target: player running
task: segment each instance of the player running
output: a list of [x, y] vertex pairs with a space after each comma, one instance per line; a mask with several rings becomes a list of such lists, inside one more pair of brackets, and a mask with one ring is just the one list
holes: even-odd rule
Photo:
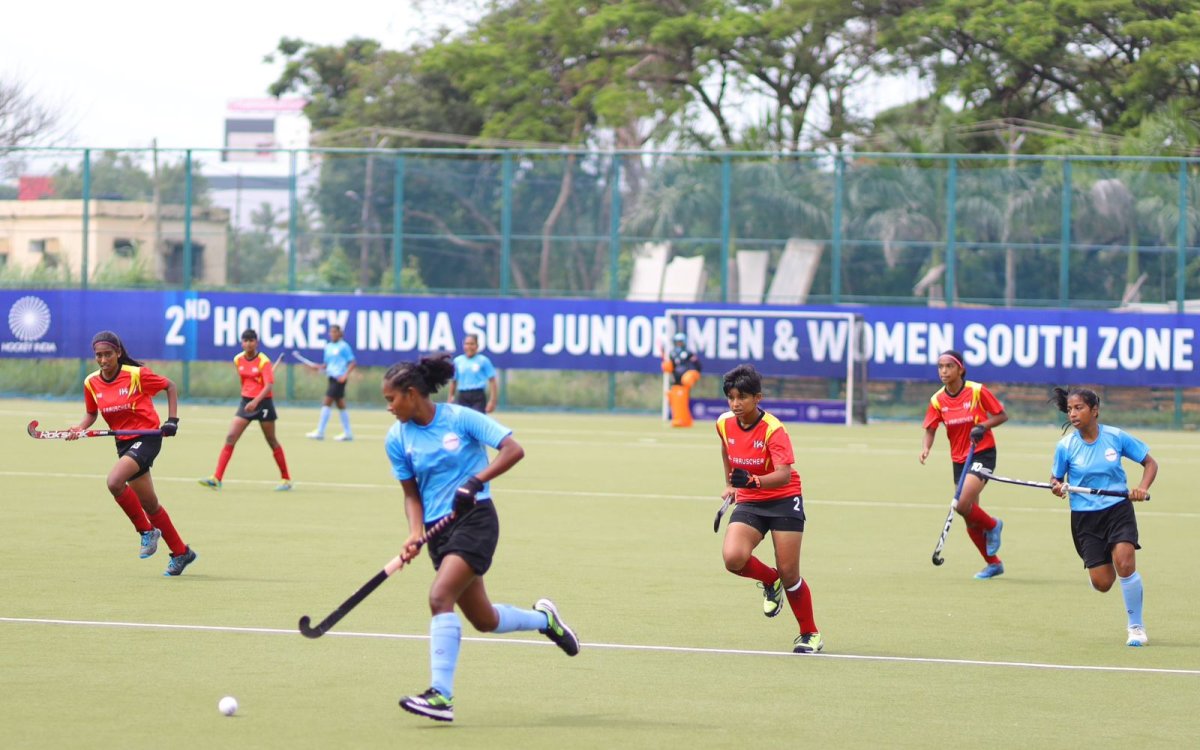
[[[944, 423], [950, 447], [955, 487], [963, 470], [969, 471], [954, 509], [964, 518], [968, 535], [988, 564], [974, 576], [978, 579], [989, 579], [1004, 574], [1004, 566], [997, 554], [1000, 548], [1003, 522], [984, 511], [979, 504], [979, 498], [987, 479], [986, 474], [994, 471], [996, 464], [996, 442], [991, 430], [1009, 420], [1008, 416], [999, 400], [981, 383], [965, 380], [966, 370], [960, 352], [949, 350], [939, 355], [937, 363], [938, 374], [943, 386], [931, 398], [925, 415], [923, 445], [919, 461], [924, 464], [930, 452], [939, 423]], [[971, 443], [976, 444], [971, 468], [964, 465]]]
[[[1064, 497], [1063, 483], [1094, 489], [1128, 490], [1128, 498], [1072, 493], [1069, 498], [1072, 532], [1076, 550], [1088, 572], [1092, 587], [1101, 593], [1108, 592], [1119, 577], [1127, 616], [1127, 646], [1140, 647], [1148, 644], [1143, 615], [1143, 582], [1136, 568], [1136, 550], [1140, 549], [1136, 517], [1132, 503], [1147, 500], [1159, 466], [1144, 442], [1117, 428], [1099, 423], [1099, 397], [1094, 391], [1084, 388], [1070, 389], [1055, 388], [1051, 400], [1069, 419], [1063, 429], [1076, 428], [1058, 442], [1053, 458], [1051, 473], [1052, 493]], [[1129, 488], [1121, 462], [1122, 456], [1143, 465], [1142, 479], [1136, 488]]]
[[201, 485], [215, 489], [221, 489], [224, 474], [239, 439], [252, 421], [258, 421], [281, 474], [281, 483], [275, 487], [275, 491], [289, 491], [292, 487], [283, 447], [276, 438], [277, 411], [273, 401], [274, 369], [271, 359], [258, 350], [258, 336], [254, 329], [246, 329], [241, 336], [242, 352], [234, 357], [233, 366], [241, 381], [241, 402], [229, 429], [213, 475], [209, 478], [198, 480]]
[[[728, 479], [722, 496], [727, 497], [736, 492], [736, 505], [727, 527], [722, 553], [726, 569], [737, 575], [757, 580], [764, 591], [764, 614], [768, 617], [779, 615], [785, 595], [799, 626], [799, 633], [793, 641], [793, 653], [807, 654], [821, 651], [824, 644], [814, 619], [810, 584], [800, 576], [799, 561], [806, 519], [800, 477], [793, 467], [794, 453], [787, 431], [777, 418], [759, 407], [762, 397], [761, 376], [750, 364], [742, 364], [724, 374], [723, 387], [730, 409], [717, 419], [716, 428], [721, 441], [724, 476]], [[770, 567], [753, 555], [753, 551], [764, 539], [770, 530], [777, 568]]]
[[[117, 461], [107, 476], [107, 488], [141, 536], [139, 556], [144, 559], [156, 554], [159, 538], [167, 543], [172, 556], [163, 575], [178, 576], [197, 558], [196, 552], [183, 542], [166, 510], [159, 502], [150, 472], [152, 465], [162, 446], [162, 438], [176, 436], [178, 425], [178, 398], [175, 384], [129, 356], [117, 334], [111, 331], [100, 331], [93, 337], [92, 346], [99, 369], [84, 378], [85, 417], [71, 429], [69, 440], [77, 440], [102, 415], [111, 430], [161, 430], [163, 437], [116, 437]], [[167, 393], [168, 419], [162, 424], [152, 401], [153, 395], [163, 391]]]
[[[579, 641], [549, 599], [539, 599], [530, 610], [490, 602], [483, 577], [490, 567], [498, 540], [498, 518], [491, 496], [489, 481], [504, 473], [524, 457], [524, 451], [508, 430], [490, 417], [464, 406], [432, 402], [430, 396], [454, 377], [454, 366], [447, 354], [393, 365], [384, 376], [382, 392], [390, 412], [399, 420], [388, 431], [384, 445], [395, 476], [402, 484], [410, 532], [405, 544], [406, 555], [416, 556], [423, 533], [452, 512], [455, 519], [427, 545], [436, 572], [428, 595], [432, 618], [430, 627], [431, 687], [422, 694], [400, 698], [399, 705], [406, 711], [440, 721], [454, 720], [453, 692], [462, 628], [455, 605], [479, 632], [541, 631], [570, 657], [579, 653]], [[489, 464], [486, 446], [499, 450]]]

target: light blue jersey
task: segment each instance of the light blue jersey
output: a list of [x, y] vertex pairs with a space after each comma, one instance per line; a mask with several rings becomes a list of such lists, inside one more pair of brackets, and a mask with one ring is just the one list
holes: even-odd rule
[[484, 389], [487, 385], [490, 378], [495, 377], [496, 373], [495, 367], [485, 355], [477, 353], [474, 357], [468, 357], [464, 354], [457, 355], [453, 361], [455, 368], [455, 380], [458, 390], [471, 390]]
[[[1090, 444], [1083, 440], [1076, 429], [1061, 439], [1056, 446], [1051, 470], [1052, 476], [1061, 479], [1065, 477], [1068, 484], [1095, 489], [1102, 489], [1123, 491], [1128, 489], [1127, 480], [1121, 461], [1122, 456], [1140, 464], [1150, 452], [1147, 444], [1120, 429], [1100, 424], [1096, 441]], [[1101, 510], [1121, 502], [1122, 498], [1074, 493], [1069, 496], [1071, 511], [1092, 511]]]
[[[495, 448], [513, 432], [490, 417], [471, 409], [452, 404], [436, 403], [434, 419], [425, 427], [414, 422], [396, 422], [389, 430], [385, 439], [385, 448], [397, 480], [415, 479], [422, 498], [425, 525], [431, 524], [451, 512], [456, 489], [468, 479], [486, 467], [489, 461], [485, 445]], [[478, 501], [490, 499], [490, 483], [486, 483], [477, 496]]]
[[327, 377], [339, 378], [346, 373], [350, 363], [354, 361], [355, 357], [349, 345], [342, 339], [336, 342], [328, 342], [323, 349], [323, 361]]

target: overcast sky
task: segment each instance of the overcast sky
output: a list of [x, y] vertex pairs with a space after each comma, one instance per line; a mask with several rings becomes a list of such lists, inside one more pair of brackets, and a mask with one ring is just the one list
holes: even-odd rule
[[[116, 0], [109, 2], [11, 0], [0, 15], [0, 79], [21, 81], [41, 101], [58, 109], [70, 133], [64, 145], [110, 148], [148, 147], [156, 137], [160, 148], [218, 148], [223, 146], [225, 111], [230, 100], [263, 97], [282, 69], [281, 63], [266, 64], [262, 58], [275, 50], [281, 36], [296, 37], [316, 43], [339, 45], [355, 35], [375, 38], [391, 49], [403, 49], [433, 33], [439, 25], [465, 29], [464, 15], [480, 12], [472, 0], [339, 0], [310, 9], [311, 4], [270, 0], [211, 0], [203, 4], [182, 6], [163, 0]], [[872, 79], [857, 88], [855, 99], [870, 113], [915, 97], [917, 88], [912, 81]]]
[[104, 2], [17, 0], [6, 3], [0, 19], [0, 78], [22, 81], [39, 100], [58, 108], [71, 132], [69, 145], [96, 147], [144, 147], [157, 137], [160, 147], [214, 148], [222, 146], [227, 102], [232, 99], [262, 97], [282, 66], [265, 64], [262, 58], [273, 51], [281, 37], [288, 36], [324, 44], [340, 44], [354, 36], [372, 37], [395, 49], [405, 48], [440, 24], [461, 28], [461, 22], [432, 10], [438, 3], [425, 2], [420, 12], [407, 0], [338, 0], [330, 5], [256, 0], [215, 0], [193, 5], [143, 0]]

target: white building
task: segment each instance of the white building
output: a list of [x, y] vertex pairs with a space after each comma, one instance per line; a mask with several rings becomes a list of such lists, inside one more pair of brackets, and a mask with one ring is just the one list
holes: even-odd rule
[[202, 171], [210, 187], [214, 204], [228, 210], [231, 224], [240, 230], [251, 227], [251, 215], [265, 203], [271, 205], [281, 220], [287, 218], [289, 207], [289, 184], [292, 165], [290, 152], [278, 149], [300, 149], [296, 155], [296, 169], [302, 185], [306, 183], [304, 176], [310, 165], [310, 156], [305, 150], [310, 146], [310, 125], [302, 111], [307, 101], [297, 98], [267, 98], [235, 99], [228, 103], [225, 120], [224, 149], [216, 163], [204, 163]]

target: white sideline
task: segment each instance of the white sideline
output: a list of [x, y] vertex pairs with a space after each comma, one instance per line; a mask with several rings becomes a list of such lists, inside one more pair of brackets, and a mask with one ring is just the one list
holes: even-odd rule
[[[965, 666], [1052, 670], [1200, 676], [1200, 669], [1180, 669], [1020, 662], [826, 653], [798, 656], [789, 652], [651, 645], [604, 643], [580, 643], [588, 649], [600, 649], [717, 655], [781, 657], [799, 660], [803, 659], [840, 660], [900, 663], [937, 664]], [[0, 622], [14, 624], [49, 625], [234, 633], [250, 633], [272, 635], [300, 636], [297, 629], [176, 624], [5, 617], [0, 616]], [[332, 631], [323, 637], [392, 639], [397, 640], [429, 640], [427, 635]], [[463, 637], [463, 641], [492, 644], [555, 646], [544, 639], [536, 640], [488, 637]]]

